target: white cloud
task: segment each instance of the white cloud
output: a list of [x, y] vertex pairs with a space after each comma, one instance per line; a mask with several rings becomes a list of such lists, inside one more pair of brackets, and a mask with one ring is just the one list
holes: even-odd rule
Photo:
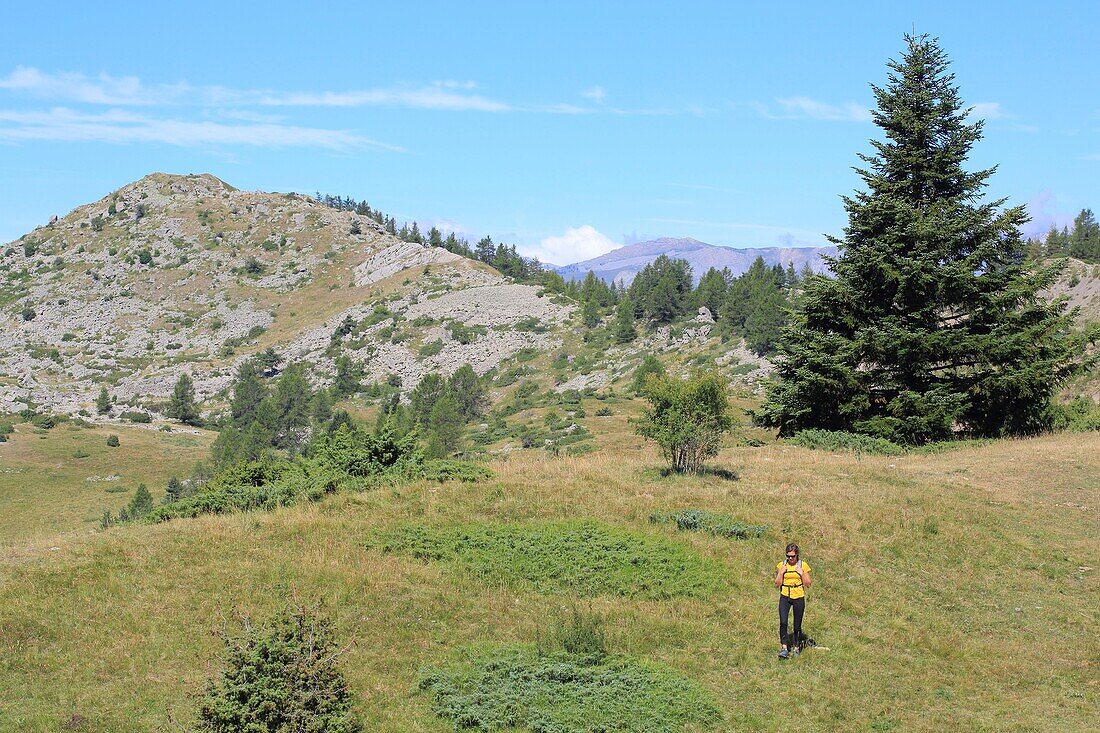
[[426, 110], [487, 112], [492, 113], [518, 112], [573, 115], [599, 112], [620, 115], [663, 115], [687, 112], [695, 113], [696, 109], [623, 109], [603, 106], [605, 91], [597, 86], [584, 91], [581, 96], [593, 103], [587, 106], [565, 103], [541, 103], [515, 104], [472, 92], [478, 87], [474, 81], [439, 80], [426, 84], [339, 91], [327, 90], [285, 91], [266, 89], [233, 89], [217, 85], [197, 86], [184, 82], [172, 84], [147, 84], [135, 76], [119, 77], [103, 74], [93, 77], [77, 72], [51, 73], [21, 65], [6, 77], [0, 77], [0, 90], [67, 103], [122, 107], [145, 106], [177, 106], [230, 108], [235, 107], [397, 107]]
[[536, 246], [527, 248], [527, 256], [536, 256], [543, 262], [559, 265], [565, 265], [593, 258], [606, 253], [620, 246], [588, 224], [575, 228], [568, 228], [563, 235], [545, 238]]
[[852, 102], [837, 105], [824, 102], [803, 96], [775, 99], [778, 109], [759, 103], [754, 103], [750, 106], [761, 116], [771, 119], [812, 119], [832, 121], [845, 121], [864, 122], [872, 119], [870, 110], [866, 106]]
[[115, 77], [107, 74], [91, 77], [81, 73], [48, 73], [34, 68], [17, 67], [11, 74], [0, 79], [0, 89], [28, 94], [40, 98], [87, 104], [113, 106], [188, 105], [201, 106], [223, 106], [232, 105], [341, 107], [392, 106], [440, 110], [503, 112], [512, 109], [507, 103], [468, 93], [477, 86], [473, 81], [442, 80], [425, 86], [384, 88], [348, 91], [290, 92], [256, 89], [235, 90], [219, 86], [196, 87], [186, 83], [147, 85], [135, 76]]
[[597, 104], [601, 104], [605, 101], [606, 93], [602, 87], [598, 85], [582, 91], [581, 96], [584, 98], [591, 100]]
[[999, 102], [981, 102], [972, 104], [967, 115], [968, 119], [1003, 119], [1009, 116], [1003, 110]]
[[371, 147], [400, 152], [401, 148], [371, 140], [345, 131], [267, 123], [234, 125], [208, 121], [190, 121], [160, 118], [119, 110], [90, 114], [63, 108], [56, 108], [46, 111], [16, 111], [0, 110], [0, 142], [16, 142], [37, 140], [60, 141], [92, 141], [114, 143], [161, 143], [182, 146], [213, 145], [240, 145], [260, 147], [316, 147], [338, 150], [363, 147]]

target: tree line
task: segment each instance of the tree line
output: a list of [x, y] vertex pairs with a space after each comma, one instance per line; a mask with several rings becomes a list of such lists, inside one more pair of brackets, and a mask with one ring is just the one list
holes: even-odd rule
[[1058, 228], [1053, 226], [1043, 238], [1033, 238], [1028, 241], [1028, 256], [1032, 259], [1039, 259], [1051, 257], [1071, 257], [1087, 262], [1095, 263], [1100, 262], [1100, 226], [1091, 209], [1083, 209], [1075, 218], [1071, 227]]

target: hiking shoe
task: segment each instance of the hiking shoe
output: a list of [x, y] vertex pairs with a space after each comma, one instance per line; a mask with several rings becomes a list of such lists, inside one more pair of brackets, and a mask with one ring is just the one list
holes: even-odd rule
[[789, 655], [789, 651], [785, 648], [781, 648], [779, 652], [779, 658], [782, 659], [787, 659]]
[[792, 656], [797, 657], [800, 655], [800, 651], [799, 647], [796, 646], [791, 652]]

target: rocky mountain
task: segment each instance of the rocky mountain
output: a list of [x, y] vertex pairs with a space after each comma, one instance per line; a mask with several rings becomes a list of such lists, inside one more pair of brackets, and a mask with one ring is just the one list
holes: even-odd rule
[[533, 286], [513, 283], [489, 267], [444, 250], [398, 241], [367, 216], [331, 209], [305, 195], [240, 191], [211, 175], [153, 174], [67, 214], [0, 248], [0, 413], [18, 411], [30, 405], [59, 412], [91, 412], [100, 387], [107, 386], [119, 406], [153, 410], [168, 397], [181, 372], [191, 372], [200, 400], [222, 400], [238, 362], [270, 346], [287, 360], [309, 360], [318, 380], [334, 373], [334, 340], [341, 339], [339, 351], [362, 364], [365, 383], [396, 378], [413, 387], [427, 370], [450, 372], [467, 362], [482, 374], [523, 349], [549, 350], [561, 342], [556, 333], [574, 309], [571, 303], [552, 301]]
[[735, 276], [745, 272], [757, 257], [763, 257], [768, 265], [792, 263], [797, 271], [806, 265], [819, 272], [826, 268], [821, 256], [836, 254], [836, 247], [739, 249], [712, 245], [690, 238], [660, 238], [622, 247], [593, 259], [556, 268], [565, 279], [583, 279], [589, 271], [609, 282], [618, 280], [628, 285], [637, 273], [660, 255], [687, 260], [692, 266], [696, 283], [710, 267], [722, 268], [728, 267]]

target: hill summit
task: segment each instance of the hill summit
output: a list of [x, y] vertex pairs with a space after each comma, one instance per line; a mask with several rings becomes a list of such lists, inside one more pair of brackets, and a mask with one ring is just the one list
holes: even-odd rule
[[[0, 412], [15, 412], [30, 406], [65, 412], [88, 411], [101, 387], [108, 386], [118, 405], [147, 405], [166, 398], [181, 373], [191, 372], [201, 400], [223, 394], [239, 361], [272, 346], [287, 360], [309, 360], [322, 377], [335, 371], [330, 345], [336, 328], [350, 323], [356, 337], [341, 350], [363, 364], [365, 380], [396, 377], [413, 386], [427, 370], [451, 371], [468, 362], [481, 374], [525, 347], [548, 348], [553, 345], [552, 327], [567, 318], [572, 307], [538, 297], [536, 287], [511, 282], [490, 267], [443, 249], [399, 240], [368, 216], [336, 210], [302, 194], [243, 192], [212, 175], [170, 175], [156, 172], [50, 222], [0, 249]], [[487, 332], [469, 344], [453, 338], [447, 323], [457, 320]], [[548, 327], [516, 332], [510, 326], [532, 317]], [[419, 352], [424, 342], [440, 341], [428, 356]]]

